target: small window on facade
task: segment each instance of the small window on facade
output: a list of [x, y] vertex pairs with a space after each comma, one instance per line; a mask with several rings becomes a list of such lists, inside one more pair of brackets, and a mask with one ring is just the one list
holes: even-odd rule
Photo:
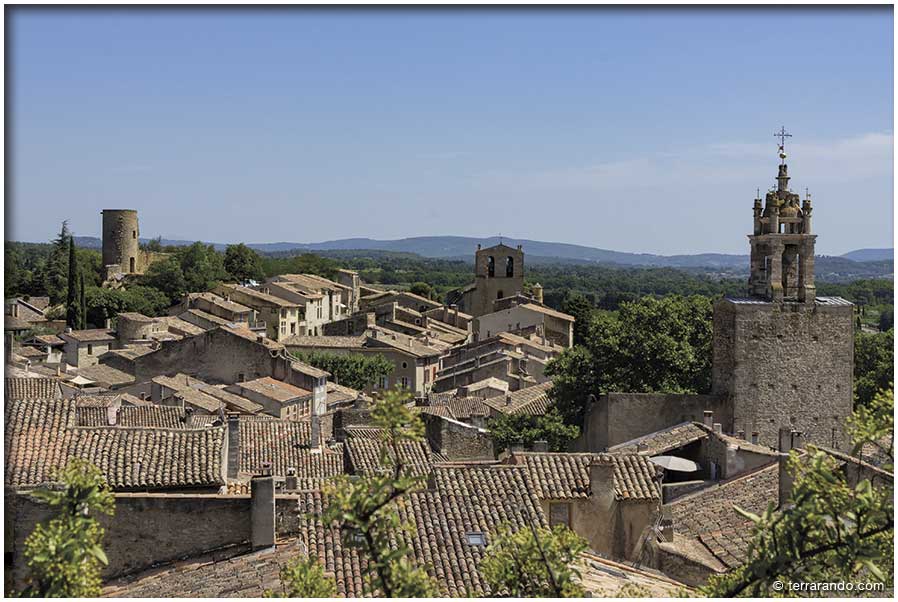
[[243, 373], [239, 373], [237, 377], [237, 382], [244, 382], [245, 380], [245, 374]]
[[389, 387], [389, 378], [385, 376], [381, 377], [379, 385], [381, 389], [388, 389]]
[[466, 535], [466, 540], [468, 545], [475, 547], [485, 547], [485, 534], [482, 532], [467, 532]]
[[571, 508], [571, 504], [566, 502], [551, 502], [549, 510], [549, 517], [550, 527], [553, 527], [557, 525], [563, 525], [570, 528], [571, 524], [570, 518]]
[[502, 299], [504, 296], [504, 292], [501, 290], [500, 289], [497, 293], [497, 299]]
[[506, 259], [506, 277], [513, 277], [514, 273], [514, 260], [510, 255]]
[[402, 377], [401, 380], [401, 386], [404, 388], [408, 388], [409, 384], [409, 379], [406, 377]]
[[488, 257], [487, 265], [488, 277], [495, 277], [495, 260], [493, 256]]
[[291, 323], [290, 326], [290, 331], [291, 335], [294, 334], [296, 334], [296, 325], [295, 323]]
[[408, 363], [406, 362], [402, 362], [402, 368], [405, 369], [408, 367]]
[[92, 344], [88, 344], [87, 347], [87, 353], [88, 355], [92, 355], [93, 353], [93, 348]]
[[137, 232], [138, 231], [134, 230], [132, 232], [132, 237], [133, 239], [137, 239]]

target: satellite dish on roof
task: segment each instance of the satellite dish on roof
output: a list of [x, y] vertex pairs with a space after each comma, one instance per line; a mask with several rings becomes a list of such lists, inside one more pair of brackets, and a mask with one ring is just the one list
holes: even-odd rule
[[654, 464], [668, 470], [679, 472], [695, 472], [700, 470], [700, 466], [696, 463], [690, 460], [674, 456], [662, 456], [650, 457], [650, 461]]

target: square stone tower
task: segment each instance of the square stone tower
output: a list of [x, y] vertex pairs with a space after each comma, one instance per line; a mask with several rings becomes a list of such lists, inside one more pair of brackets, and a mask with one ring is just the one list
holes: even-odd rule
[[494, 312], [493, 304], [496, 300], [513, 296], [524, 291], [524, 252], [519, 244], [516, 249], [501, 243], [492, 247], [478, 248], [475, 254], [475, 284], [465, 291], [463, 303], [465, 311], [475, 317]]
[[754, 233], [748, 237], [752, 248], [748, 298], [723, 298], [714, 305], [712, 392], [727, 396], [732, 409], [733, 421], [730, 432], [760, 433], [760, 443], [776, 448], [780, 427], [790, 427], [802, 432], [805, 442], [843, 449], [850, 445], [844, 432], [846, 419], [853, 410], [854, 305], [838, 297], [817, 297], [814, 282], [814, 248], [816, 235], [811, 234], [811, 201], [809, 195], [799, 207], [798, 195], [789, 191], [785, 149], [781, 143], [777, 188], [767, 193], [763, 211], [760, 197], [754, 200]]

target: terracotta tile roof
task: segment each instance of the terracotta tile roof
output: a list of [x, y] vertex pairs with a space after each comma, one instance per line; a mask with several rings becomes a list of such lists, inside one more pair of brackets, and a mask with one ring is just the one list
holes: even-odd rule
[[327, 404], [329, 408], [334, 405], [341, 404], [358, 399], [359, 397], [363, 396], [362, 393], [354, 389], [330, 382], [328, 382], [326, 386], [327, 390]]
[[218, 291], [223, 291], [223, 294], [235, 293], [239, 295], [243, 295], [252, 300], [242, 300], [242, 304], [246, 305], [257, 304], [272, 305], [284, 308], [295, 308], [299, 306], [296, 303], [290, 302], [278, 297], [251, 288], [245, 287], [235, 284], [220, 284]]
[[41, 344], [53, 346], [57, 346], [64, 345], [65, 341], [58, 336], [53, 334], [47, 334], [43, 335], [36, 335], [33, 340]]
[[83, 407], [79, 406], [76, 409], [76, 422], [77, 426], [109, 426], [109, 409], [105, 407], [93, 406], [87, 406]]
[[[354, 437], [349, 437], [345, 442], [349, 464], [350, 472], [361, 474], [372, 474], [386, 469], [380, 462], [381, 441], [377, 439]], [[405, 466], [405, 474], [418, 476], [428, 474], [433, 470], [433, 455], [428, 444], [424, 442], [403, 441], [399, 443], [399, 455]], [[388, 454], [394, 458], [392, 450]]]
[[18, 317], [10, 315], [5, 315], [4, 326], [4, 330], [9, 331], [17, 331], [28, 330], [32, 328], [32, 324]]
[[89, 329], [85, 330], [75, 330], [71, 332], [66, 332], [59, 335], [64, 339], [71, 339], [81, 343], [94, 342], [110, 342], [115, 340], [115, 336], [112, 330], [106, 329]]
[[267, 376], [244, 382], [236, 383], [238, 387], [252, 391], [271, 399], [282, 403], [309, 396], [311, 392], [282, 381]]
[[204, 384], [194, 386], [208, 396], [212, 397], [224, 403], [227, 410], [250, 414], [255, 414], [263, 410], [264, 406], [246, 398], [228, 391], [222, 387]]
[[607, 450], [611, 453], [635, 453], [639, 452], [649, 455], [657, 455], [709, 437], [709, 433], [695, 422], [686, 422], [611, 447]]
[[451, 413], [452, 417], [458, 420], [468, 419], [474, 417], [485, 417], [490, 415], [489, 407], [484, 402], [482, 398], [476, 397], [456, 397], [448, 401], [447, 405]]
[[574, 316], [557, 311], [547, 307], [531, 303], [526, 303], [519, 306], [521, 307], [547, 315], [556, 318], [567, 321], [574, 322], [575, 320]]
[[371, 426], [347, 426], [343, 428], [347, 437], [370, 439], [380, 441], [382, 429]]
[[127, 320], [131, 321], [147, 323], [154, 323], [156, 319], [144, 315], [138, 312], [122, 312], [116, 316], [120, 318], [123, 317]]
[[150, 406], [154, 405], [153, 402], [147, 399], [141, 399], [138, 397], [129, 393], [124, 393], [120, 396], [123, 404], [137, 407], [141, 407]]
[[209, 413], [218, 413], [224, 404], [221, 400], [214, 397], [194, 388], [187, 387], [178, 391], [173, 394], [174, 398]]
[[69, 456], [72, 429], [75, 425], [75, 403], [71, 401], [16, 400], [7, 398], [5, 404], [5, 484], [14, 487], [33, 486], [49, 482], [53, 473], [65, 464]]
[[165, 324], [167, 329], [172, 332], [189, 336], [201, 334], [206, 331], [204, 329], [181, 318], [176, 316], [163, 316], [158, 319]]
[[489, 407], [500, 413], [507, 414], [544, 415], [548, 409], [552, 405], [552, 401], [548, 394], [552, 386], [551, 380], [549, 381], [505, 394], [485, 399], [484, 403]]
[[60, 381], [54, 378], [5, 377], [5, 398], [7, 401], [12, 400], [20, 400], [27, 399], [31, 400], [46, 399], [62, 399], [63, 395], [60, 385]]
[[[216, 325], [228, 326], [235, 323], [233, 321], [221, 317], [195, 308], [191, 308], [183, 313], [182, 316], [186, 314], [192, 316], [199, 318], [201, 322], [204, 321]], [[196, 325], [183, 318], [178, 318], [192, 325], [202, 330], [202, 327]]]
[[365, 335], [355, 336], [317, 336], [293, 335], [283, 340], [284, 345], [288, 346], [314, 348], [359, 348], [363, 346], [367, 338]]
[[[468, 545], [466, 536], [470, 532], [483, 532], [488, 545], [499, 524], [507, 522], [515, 529], [546, 525], [545, 518], [521, 468], [504, 467], [437, 468], [433, 488], [409, 494], [397, 510], [402, 521], [414, 525], [409, 532], [397, 534], [411, 549], [413, 564], [424, 568], [435, 580], [444, 596], [486, 595], [490, 593], [479, 569], [486, 547]], [[356, 597], [363, 595], [363, 579], [368, 569], [367, 561], [357, 548], [344, 546], [338, 528], [322, 523], [319, 518], [328, 500], [317, 490], [297, 495], [298, 536], [294, 539], [280, 542], [275, 549], [245, 554], [243, 549], [222, 550], [120, 579], [108, 585], [104, 592], [107, 596], [179, 597], [260, 596], [265, 589], [277, 588], [279, 568], [298, 555], [309, 554], [319, 558], [327, 574], [335, 579], [339, 596]]]
[[778, 503], [778, 465], [774, 463], [770, 465], [677, 499], [666, 506], [671, 515], [676, 536], [682, 537], [707, 550], [718, 560], [729, 567], [739, 566], [744, 560], [748, 541], [751, 535], [752, 523], [736, 512], [734, 506], [759, 514], [766, 510], [768, 503]]
[[305, 374], [314, 378], [318, 378], [327, 377], [331, 375], [328, 371], [323, 370], [301, 361], [296, 360], [291, 363], [291, 370]]
[[294, 421], [275, 419], [262, 419], [258, 417], [240, 416], [239, 421], [239, 449], [238, 472], [245, 474], [257, 474], [261, 470], [263, 462], [271, 462], [273, 475], [285, 476], [287, 468], [295, 468], [298, 477], [308, 479], [327, 479], [344, 473], [342, 447], [327, 448], [314, 452], [311, 448], [311, 427], [309, 421]]
[[[30, 400], [7, 403], [5, 415], [6, 485], [18, 488], [32, 487], [51, 481], [54, 472], [66, 464], [70, 458], [79, 457], [89, 460], [103, 470], [110, 484], [116, 489], [179, 488], [209, 487], [225, 484], [223, 463], [224, 429], [193, 430], [160, 428], [108, 427], [77, 427], [76, 404], [73, 400], [43, 401]], [[81, 408], [82, 412], [106, 411], [102, 408]], [[134, 413], [146, 408], [121, 408]]]
[[185, 413], [181, 408], [172, 406], [153, 405], [136, 407], [124, 406], [118, 409], [116, 425], [122, 427], [146, 427], [176, 429], [186, 428]]
[[244, 313], [251, 312], [252, 309], [244, 305], [225, 299], [225, 298], [210, 292], [204, 292], [200, 293], [187, 293], [188, 300], [198, 299], [202, 299], [227, 311], [234, 313]]
[[100, 468], [113, 489], [144, 489], [205, 487], [225, 485], [222, 449], [225, 436], [224, 428], [197, 430], [182, 430], [106, 427], [102, 428], [73, 428], [70, 456], [84, 458]]
[[135, 377], [131, 374], [104, 364], [95, 364], [97, 365], [83, 367], [77, 370], [78, 374], [95, 382], [100, 382], [110, 385], [108, 386], [125, 385], [130, 384], [135, 382]]
[[39, 358], [43, 358], [47, 356], [47, 352], [35, 346], [21, 345], [23, 346], [16, 346], [15, 353], [20, 356], [27, 359]]
[[591, 495], [590, 482], [590, 464], [600, 457], [610, 458], [614, 461], [615, 498], [625, 500], [660, 500], [661, 496], [657, 478], [658, 471], [647, 457], [636, 455], [615, 455], [607, 454], [514, 452], [511, 457], [512, 462], [520, 462], [526, 469], [540, 499], [562, 499], [585, 498]]

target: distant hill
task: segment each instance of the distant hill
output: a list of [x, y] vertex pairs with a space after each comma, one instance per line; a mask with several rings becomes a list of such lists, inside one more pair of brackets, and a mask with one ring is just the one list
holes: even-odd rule
[[[683, 268], [715, 273], [723, 276], [747, 273], [749, 255], [709, 253], [686, 255], [664, 255], [622, 252], [572, 244], [503, 237], [501, 241], [510, 246], [523, 245], [530, 263], [605, 264], [634, 267], [642, 266]], [[271, 243], [251, 243], [247, 245], [261, 253], [283, 256], [297, 253], [334, 251], [351, 252], [374, 251], [417, 255], [430, 258], [471, 261], [478, 244], [488, 247], [500, 243], [500, 237], [423, 236], [391, 240], [363, 238], [351, 238], [312, 243], [275, 242]], [[826, 274], [835, 279], [890, 276], [892, 272], [892, 249], [859, 249], [840, 256], [819, 256], [817, 263], [817, 276]], [[96, 237], [76, 237], [76, 245], [89, 248], [100, 248], [102, 242]], [[193, 241], [162, 239], [164, 246], [191, 245]], [[227, 244], [211, 243], [219, 250], [223, 250]]]
[[841, 257], [855, 261], [863, 262], [872, 261], [889, 261], [893, 260], [894, 252], [894, 248], [865, 248], [851, 251], [842, 255]]

